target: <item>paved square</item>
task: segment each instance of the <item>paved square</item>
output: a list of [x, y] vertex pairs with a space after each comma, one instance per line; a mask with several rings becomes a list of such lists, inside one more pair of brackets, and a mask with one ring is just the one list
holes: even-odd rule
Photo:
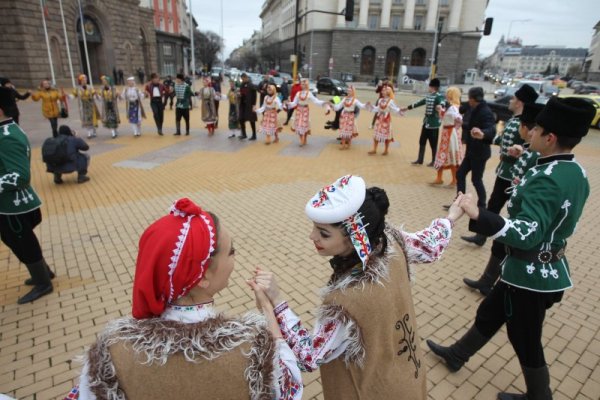
[[[394, 117], [395, 141], [388, 156], [367, 156], [372, 132], [367, 128], [373, 115], [363, 110], [359, 119], [360, 135], [350, 151], [339, 151], [334, 132], [322, 129], [326, 118], [322, 109], [312, 108], [313, 133], [306, 148], [299, 148], [297, 138], [287, 126], [279, 144], [264, 145], [262, 136], [254, 143], [227, 138], [227, 103], [221, 102], [221, 126], [213, 137], [208, 138], [196, 107], [191, 114], [192, 136], [174, 137], [174, 111], [166, 110], [165, 137], [157, 136], [151, 116], [144, 122], [142, 137], [134, 138], [128, 124], [121, 124], [119, 138], [112, 140], [107, 129], [99, 128], [99, 136], [89, 141], [92, 155], [89, 184], [77, 185], [74, 174], [65, 176], [65, 185], [54, 185], [41, 160], [40, 145], [51, 129], [41, 115], [39, 103], [21, 102], [22, 125], [34, 146], [32, 158], [33, 185], [43, 201], [43, 221], [37, 230], [46, 259], [57, 274], [54, 293], [28, 305], [17, 306], [16, 301], [28, 289], [22, 283], [29, 274], [4, 245], [0, 245], [0, 392], [22, 399], [60, 399], [76, 383], [81, 365], [72, 360], [89, 345], [108, 320], [130, 314], [132, 285], [139, 235], [149, 223], [165, 213], [173, 200], [186, 195], [218, 215], [234, 235], [236, 244], [236, 267], [228, 288], [216, 298], [217, 307], [231, 315], [254, 309], [254, 301], [244, 282], [256, 265], [276, 271], [293, 309], [310, 325], [318, 300], [318, 291], [330, 275], [327, 260], [316, 255], [308, 237], [311, 227], [303, 212], [305, 202], [318, 188], [345, 173], [361, 174], [369, 184], [385, 187], [391, 202], [389, 221], [403, 226], [408, 231], [424, 228], [433, 218], [444, 215], [440, 205], [450, 202], [454, 190], [427, 185], [434, 177], [434, 169], [409, 165], [416, 155], [423, 109], [416, 109], [403, 118]], [[600, 131], [593, 129], [576, 150], [577, 158], [588, 171], [592, 192], [576, 235], [570, 240], [568, 252], [575, 288], [567, 292], [562, 303], [549, 310], [544, 329], [544, 341], [555, 399], [599, 399], [600, 387], [600, 273], [598, 268], [600, 225]], [[460, 336], [472, 322], [481, 296], [462, 285], [463, 276], [477, 277], [489, 255], [489, 244], [478, 249], [458, 239], [467, 232], [466, 220], [458, 223], [451, 246], [438, 263], [416, 266], [417, 281], [413, 288], [421, 338], [433, 338], [445, 343]], [[525, 389], [518, 362], [503, 330], [457, 374], [452, 374], [425, 348], [430, 399], [495, 399], [497, 391]], [[305, 399], [322, 399], [319, 373], [305, 374]], [[497, 156], [489, 161], [485, 181], [490, 192]], [[403, 106], [414, 100], [413, 96], [398, 93], [396, 102]], [[375, 99], [372, 91], [358, 91], [362, 101]], [[78, 128], [76, 106], [72, 111], [71, 127]]]

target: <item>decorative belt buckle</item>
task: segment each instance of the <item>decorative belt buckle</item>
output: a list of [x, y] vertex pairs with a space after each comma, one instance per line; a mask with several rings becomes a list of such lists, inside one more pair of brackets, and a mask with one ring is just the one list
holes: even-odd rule
[[548, 263], [552, 260], [553, 256], [552, 252], [549, 250], [543, 250], [538, 253], [538, 260], [542, 263]]

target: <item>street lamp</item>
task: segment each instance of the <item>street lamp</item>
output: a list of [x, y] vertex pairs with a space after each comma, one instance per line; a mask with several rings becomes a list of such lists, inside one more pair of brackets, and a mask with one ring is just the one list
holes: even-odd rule
[[513, 22], [529, 22], [533, 20], [529, 19], [518, 19], [516, 20], [511, 20], [509, 24], [509, 27], [507, 37], [507, 41], [510, 40], [510, 34]]

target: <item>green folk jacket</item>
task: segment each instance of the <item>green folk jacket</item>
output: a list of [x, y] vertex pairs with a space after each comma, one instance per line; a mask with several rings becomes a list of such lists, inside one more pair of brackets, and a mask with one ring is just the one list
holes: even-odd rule
[[22, 214], [36, 209], [41, 206], [41, 202], [37, 194], [30, 185], [30, 165], [31, 149], [26, 135], [21, 129], [11, 118], [0, 123], [0, 214], [5, 215], [13, 215]]
[[516, 144], [523, 144], [524, 140], [520, 137], [519, 132], [520, 120], [518, 116], [514, 116], [506, 122], [502, 135], [497, 135], [494, 139], [493, 144], [500, 146], [500, 152], [501, 160], [496, 170], [497, 177], [506, 180], [511, 180], [512, 177], [511, 170], [517, 159], [508, 154], [508, 148]]
[[[511, 248], [538, 253], [548, 250], [557, 251], [565, 247], [569, 238], [573, 233], [589, 195], [590, 188], [585, 170], [575, 160], [573, 154], [560, 154], [539, 158], [535, 166], [528, 171], [514, 189], [507, 205], [508, 219], [481, 208], [478, 221], [470, 220], [469, 230], [489, 236]], [[501, 280], [512, 286], [539, 292], [555, 292], [564, 290], [573, 286], [570, 275], [569, 265], [566, 256], [557, 261], [545, 263], [541, 261], [531, 262], [520, 259], [509, 254], [503, 261]]]
[[436, 106], [439, 105], [444, 104], [445, 100], [444, 96], [438, 92], [430, 93], [424, 98], [415, 103], [412, 104], [407, 107], [410, 110], [421, 106], [426, 105], [425, 114], [423, 121], [423, 126], [426, 128], [439, 128], [441, 125], [441, 120], [439, 114], [436, 109]]

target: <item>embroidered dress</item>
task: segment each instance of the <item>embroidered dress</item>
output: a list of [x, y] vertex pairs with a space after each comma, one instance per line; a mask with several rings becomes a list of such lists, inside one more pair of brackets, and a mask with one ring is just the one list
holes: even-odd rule
[[144, 115], [143, 107], [141, 103], [143, 96], [137, 88], [133, 87], [127, 87], [124, 91], [122, 95], [125, 101], [127, 106], [127, 113], [128, 119], [131, 124], [141, 124], [142, 118]]
[[335, 105], [334, 108], [335, 112], [342, 110], [340, 117], [339, 130], [340, 137], [344, 139], [350, 139], [357, 135], [357, 128], [355, 118], [355, 108], [364, 109], [366, 105], [362, 103], [357, 99], [353, 97], [346, 97], [343, 101]]
[[80, 86], [73, 91], [73, 95], [79, 99], [80, 117], [82, 125], [82, 128], [88, 128], [86, 129], [94, 128], [98, 126], [98, 119], [99, 113], [96, 105], [94, 99], [95, 94], [96, 96], [96, 91], [88, 86]]
[[268, 136], [273, 136], [277, 133], [281, 131], [281, 127], [278, 122], [278, 111], [282, 109], [282, 105], [280, 99], [276, 95], [272, 96], [267, 95], [264, 100], [262, 107], [256, 110], [256, 114], [264, 114], [261, 123], [260, 132]]
[[215, 108], [215, 98], [216, 94], [215, 90], [211, 87], [203, 87], [198, 94], [201, 100], [201, 107], [202, 121], [208, 124], [214, 124], [217, 120], [217, 116]]
[[453, 166], [458, 167], [462, 161], [463, 155], [458, 130], [462, 125], [462, 117], [460, 114], [457, 106], [451, 105], [444, 113], [442, 119], [443, 128], [434, 165], [434, 169], [447, 168]]
[[[302, 378], [293, 353], [285, 342], [281, 339], [274, 342], [275, 347], [273, 357], [273, 374], [272, 385], [269, 398], [285, 400], [300, 400], [302, 395]], [[187, 306], [169, 305], [160, 318], [151, 320], [150, 323], [154, 324], [160, 320], [169, 321], [185, 324], [197, 324], [203, 322], [219, 323], [221, 316], [213, 307], [211, 303]], [[90, 359], [86, 357], [80, 378], [80, 384], [69, 393], [69, 399], [96, 400], [97, 398], [92, 389], [93, 383], [90, 379], [91, 368]], [[240, 319], [247, 322], [241, 324], [232, 320], [231, 324], [224, 324], [222, 332], [218, 335], [231, 335], [231, 340], [226, 346], [236, 347], [240, 339], [235, 334], [235, 330], [241, 325], [242, 335], [247, 335], [251, 333], [248, 329], [244, 330], [244, 326], [255, 324], [256, 318], [263, 318], [253, 314], [248, 314]], [[129, 336], [136, 332], [135, 319], [131, 325], [128, 318], [119, 320], [113, 325], [119, 328], [113, 330], [117, 333], [130, 331]], [[214, 350], [200, 340], [198, 349], [189, 349], [189, 356], [193, 358], [201, 358], [200, 354]], [[147, 343], [152, 342], [153, 338], [145, 338], [138, 343], [140, 349]], [[160, 358], [163, 350], [149, 349], [146, 351], [158, 353], [154, 356]], [[265, 398], [251, 393], [250, 399]], [[181, 385], [194, 385], [196, 382], [180, 382]], [[244, 372], [248, 375], [252, 375], [253, 371], [249, 368]], [[173, 347], [180, 346], [182, 342], [172, 343]], [[197, 389], [199, 396], [203, 391], [199, 385]], [[200, 363], [188, 363], [192, 368]], [[208, 360], [217, 359], [221, 355], [217, 354], [215, 358], [207, 358]], [[260, 380], [267, 380], [267, 377], [258, 376]], [[254, 371], [260, 374], [264, 371]], [[201, 380], [196, 384], [200, 385]], [[143, 383], [135, 382], [139, 385]]]
[[391, 122], [391, 111], [399, 115], [403, 115], [392, 99], [388, 98], [381, 98], [377, 105], [372, 107], [371, 111], [377, 113], [377, 119], [375, 125], [373, 139], [378, 142], [394, 141]]
[[118, 128], [120, 120], [117, 104], [117, 97], [115, 92], [114, 87], [103, 87], [101, 92], [102, 106], [102, 121], [105, 128], [114, 129]]
[[288, 103], [288, 109], [296, 108], [294, 123], [291, 129], [299, 135], [303, 136], [310, 133], [310, 129], [309, 108], [308, 109], [309, 102], [312, 102], [320, 107], [325, 107], [326, 102], [318, 99], [307, 90], [300, 91], [291, 103]]

